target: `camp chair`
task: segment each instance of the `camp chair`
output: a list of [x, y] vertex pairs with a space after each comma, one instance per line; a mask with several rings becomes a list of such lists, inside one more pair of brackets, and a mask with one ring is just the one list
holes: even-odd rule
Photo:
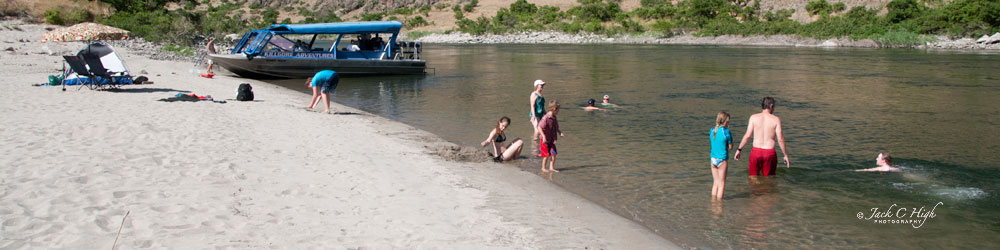
[[[81, 89], [85, 84], [79, 77], [83, 76], [87, 77], [90, 82], [90, 85], [96, 84], [95, 76], [90, 73], [85, 63], [84, 59], [79, 56], [63, 56], [66, 62], [70, 67], [71, 70], [77, 75], [76, 79]], [[68, 79], [65, 78], [68, 73], [64, 75], [64, 78], [62, 81], [63, 90], [65, 91], [65, 83]], [[88, 88], [94, 89], [95, 86], [88, 86]]]
[[[105, 68], [99, 57], [95, 57], [84, 54], [82, 57], [88, 66], [90, 72], [95, 78], [93, 82], [96, 86], [98, 88], [108, 87], [112, 89], [116, 89], [119, 88], [119, 80], [112, 76], [115, 74], [118, 74], [122, 72], [112, 72]], [[101, 77], [108, 80], [107, 84], [105, 84], [101, 81]]]

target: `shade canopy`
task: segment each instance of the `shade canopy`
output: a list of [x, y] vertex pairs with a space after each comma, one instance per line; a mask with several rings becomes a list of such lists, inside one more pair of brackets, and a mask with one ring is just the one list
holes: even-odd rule
[[86, 22], [67, 27], [60, 28], [44, 33], [41, 39], [42, 42], [55, 41], [63, 42], [76, 41], [118, 40], [130, 39], [130, 32], [126, 30], [121, 29], [105, 25], [90, 22]]
[[343, 34], [366, 33], [377, 33], [379, 32], [394, 33], [398, 32], [403, 25], [397, 21], [370, 21], [368, 22], [351, 22], [329, 23], [307, 24], [283, 24], [270, 26], [267, 30], [271, 31], [278, 34]]

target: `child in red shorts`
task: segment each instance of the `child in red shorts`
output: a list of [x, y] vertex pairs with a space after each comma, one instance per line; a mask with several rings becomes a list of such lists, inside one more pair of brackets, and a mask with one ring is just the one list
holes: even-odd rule
[[[549, 102], [548, 107], [549, 112], [541, 118], [538, 125], [541, 132], [541, 138], [539, 147], [541, 152], [539, 156], [543, 158], [541, 172], [560, 172], [553, 168], [557, 153], [555, 142], [557, 140], [557, 136], [564, 136], [560, 129], [556, 116], [560, 109], [560, 104], [554, 100]], [[548, 171], [545, 167], [548, 162]]]

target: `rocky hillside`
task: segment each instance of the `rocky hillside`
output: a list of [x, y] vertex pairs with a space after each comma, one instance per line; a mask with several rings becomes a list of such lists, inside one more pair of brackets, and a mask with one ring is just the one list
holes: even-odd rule
[[[332, 13], [345, 20], [361, 20], [364, 14], [386, 13], [385, 19], [394, 17], [400, 21], [418, 14], [415, 10], [412, 14], [390, 14], [395, 10], [406, 8], [417, 10], [422, 6], [434, 6], [422, 16], [429, 25], [412, 28], [412, 30], [440, 31], [454, 29], [456, 20], [453, 9], [456, 5], [463, 6], [471, 4], [474, 0], [238, 0], [210, 0], [206, 1], [202, 0], [180, 0], [167, 6], [171, 8], [183, 8], [190, 1], [196, 1], [196, 10], [231, 2], [244, 2], [244, 11], [251, 14], [259, 13], [258, 9], [271, 9], [279, 12], [278, 20], [288, 19], [295, 22], [305, 19], [307, 14], [300, 10], [307, 10], [315, 14], [323, 14]], [[112, 10], [109, 6], [99, 1], [61, 0], [4, 0], [0, 7], [4, 15], [28, 15], [39, 21], [43, 21], [45, 10], [85, 10], [96, 15], [105, 15]], [[808, 0], [760, 0], [761, 10], [768, 11], [787, 9], [794, 9], [795, 11], [791, 18], [804, 23], [813, 21], [815, 17], [810, 17], [805, 9]], [[508, 8], [515, 0], [478, 0], [470, 12], [465, 12], [465, 17], [472, 19], [482, 16], [492, 16], [501, 8]], [[856, 6], [866, 6], [870, 8], [882, 8], [891, 0], [830, 0], [831, 3], [842, 2], [849, 8]], [[541, 6], [546, 5], [558, 7], [563, 10], [580, 5], [576, 0], [528, 0], [528, 2]], [[621, 0], [619, 4], [624, 11], [630, 11], [641, 6], [641, 0]], [[679, 0], [671, 0], [676, 4]]]

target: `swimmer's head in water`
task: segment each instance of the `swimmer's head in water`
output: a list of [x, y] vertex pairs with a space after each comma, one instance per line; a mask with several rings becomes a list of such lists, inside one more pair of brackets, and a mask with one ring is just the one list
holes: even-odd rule
[[730, 120], [730, 115], [726, 112], [719, 112], [717, 115], [716, 123], [716, 127], [728, 127]]
[[499, 119], [495, 128], [497, 132], [503, 131], [506, 129], [510, 122], [510, 118], [505, 116]]
[[762, 109], [768, 109], [773, 110], [773, 109], [775, 105], [775, 99], [769, 96], [762, 99], [761, 106]]
[[588, 102], [588, 106], [594, 106], [596, 102], [597, 101], [593, 99], [589, 99]]
[[609, 95], [604, 95], [603, 98], [605, 102], [608, 102], [610, 98]]
[[892, 166], [891, 156], [887, 153], [882, 153], [880, 152], [876, 159], [877, 166], [878, 165], [882, 165], [883, 161], [885, 165]]

